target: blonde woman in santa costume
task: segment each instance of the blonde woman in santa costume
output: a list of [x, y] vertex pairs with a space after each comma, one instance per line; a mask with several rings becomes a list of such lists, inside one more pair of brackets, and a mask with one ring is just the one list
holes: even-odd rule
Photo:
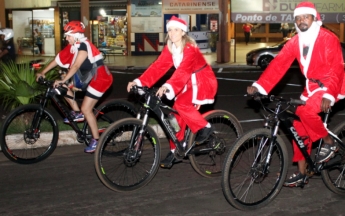
[[[157, 60], [151, 64], [147, 70], [138, 78], [128, 83], [127, 90], [129, 92], [133, 85], [152, 87], [173, 65], [176, 69], [170, 79], [160, 87], [156, 94], [161, 97], [164, 93], [167, 98], [171, 100], [175, 98], [174, 107], [180, 114], [175, 116], [181, 129], [176, 135], [179, 140], [183, 139], [185, 129], [187, 124], [193, 133], [197, 133], [196, 142], [199, 143], [204, 142], [213, 133], [213, 128], [202, 116], [195, 105], [212, 104], [217, 90], [217, 81], [212, 69], [206, 62], [195, 41], [186, 34], [187, 30], [187, 25], [185, 21], [173, 16], [166, 25], [167, 31], [166, 44]], [[171, 168], [173, 164], [178, 161], [174, 156], [175, 144], [170, 140], [170, 151], [165, 159], [161, 163], [161, 167], [167, 168]]]
[[[64, 26], [65, 36], [69, 44], [61, 51], [57, 55], [53, 61], [40, 73], [36, 75], [37, 79], [42, 76], [42, 77], [53, 68], [57, 66], [68, 69], [68, 72], [62, 80], [56, 80], [54, 84], [55, 87], [65, 83], [75, 75], [78, 70], [84, 75], [91, 72], [92, 68], [97, 68], [96, 72], [87, 87], [81, 108], [81, 114], [78, 106], [73, 99], [65, 98], [75, 112], [71, 113], [74, 117], [74, 121], [81, 121], [86, 119], [90, 127], [93, 138], [91, 140], [89, 146], [84, 149], [85, 152], [90, 153], [94, 152], [98, 142], [99, 136], [96, 119], [93, 112], [93, 108], [104, 93], [111, 85], [113, 80], [112, 76], [107, 67], [104, 65], [102, 56], [98, 49], [84, 36], [85, 27], [83, 23], [79, 21], [72, 21]], [[73, 93], [69, 88], [68, 95], [73, 96]]]
[[[330, 159], [338, 149], [337, 145], [328, 133], [318, 113], [327, 111], [338, 100], [344, 98], [343, 83], [344, 74], [342, 52], [339, 39], [331, 32], [326, 29], [321, 27], [322, 23], [319, 14], [316, 10], [314, 4], [310, 2], [302, 2], [296, 6], [294, 11], [295, 25], [298, 34], [290, 39], [256, 82], [246, 90], [250, 94], [257, 92], [267, 95], [284, 75], [295, 58], [298, 60], [301, 71], [306, 79], [305, 88], [299, 99], [306, 101], [306, 105], [297, 107], [296, 113], [300, 118], [301, 122], [295, 121], [294, 125], [299, 136], [305, 138], [304, 143], [306, 145], [307, 151], [310, 154], [312, 147], [312, 143], [322, 138], [324, 142], [316, 159], [319, 164]], [[293, 162], [297, 162], [299, 171], [286, 180], [285, 186], [299, 186], [306, 176], [306, 162], [301, 152], [293, 140], [294, 151]]]

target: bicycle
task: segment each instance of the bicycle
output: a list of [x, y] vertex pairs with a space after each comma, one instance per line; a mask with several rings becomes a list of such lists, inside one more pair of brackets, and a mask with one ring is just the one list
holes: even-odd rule
[[[234, 207], [240, 210], [254, 210], [269, 204], [280, 192], [287, 175], [288, 167], [288, 153], [286, 144], [278, 133], [282, 123], [298, 145], [308, 165], [306, 170], [307, 174], [303, 181], [299, 186], [303, 188], [313, 174], [321, 174], [324, 184], [332, 191], [338, 194], [345, 195], [345, 154], [344, 135], [340, 139], [337, 135], [344, 132], [344, 124], [335, 128], [333, 132], [327, 129], [329, 133], [339, 145], [339, 150], [332, 159], [327, 162], [321, 163], [316, 163], [315, 159], [319, 152], [322, 144], [322, 139], [319, 140], [314, 159], [309, 155], [303, 142], [303, 138], [298, 135], [292, 123], [295, 120], [299, 120], [297, 115], [289, 109], [291, 106], [304, 105], [304, 101], [292, 99], [288, 100], [273, 95], [267, 96], [257, 94], [253, 97], [260, 102], [263, 109], [269, 113], [265, 118], [264, 128], [253, 129], [247, 132], [240, 137], [229, 151], [224, 163], [223, 172], [221, 183], [223, 193], [227, 201]], [[271, 109], [264, 105], [262, 100], [268, 97], [271, 102], [275, 101], [275, 108]], [[329, 112], [324, 115], [324, 124], [326, 127], [329, 116]]]
[[161, 147], [160, 138], [157, 133], [149, 123], [149, 117], [152, 112], [158, 119], [159, 125], [163, 128], [167, 136], [176, 144], [175, 157], [182, 160], [188, 157], [192, 166], [196, 172], [205, 177], [209, 177], [220, 176], [222, 165], [226, 151], [242, 133], [242, 128], [239, 122], [235, 116], [228, 112], [223, 110], [213, 110], [203, 114], [204, 118], [213, 125], [215, 131], [208, 140], [203, 143], [196, 145], [194, 141], [196, 135], [187, 127], [185, 131], [185, 137], [182, 141], [178, 141], [173, 128], [165, 117], [167, 112], [179, 113], [169, 106], [162, 102], [161, 98], [156, 95], [156, 89], [152, 88], [133, 86], [132, 92], [142, 91], [144, 100], [138, 102], [142, 104], [136, 118], [127, 118], [119, 120], [108, 127], [104, 132], [99, 140], [95, 153], [95, 167], [97, 175], [103, 184], [110, 189], [117, 192], [132, 191], [136, 190], [148, 184], [154, 177], [158, 171], [161, 154]]
[[[69, 124], [76, 133], [78, 142], [88, 145], [92, 135], [86, 120], [80, 129], [78, 123], [73, 121], [73, 117], [70, 115], [71, 109], [63, 102], [63, 97], [74, 98], [66, 95], [67, 89], [61, 86], [53, 88], [54, 81], [52, 81], [40, 78], [38, 82], [46, 87], [45, 92], [40, 100], [39, 104], [30, 104], [21, 106], [11, 111], [4, 121], [2, 125], [0, 133], [1, 149], [5, 156], [12, 161], [21, 164], [29, 164], [36, 163], [45, 159], [52, 154], [57, 146], [59, 135], [59, 130], [57, 122], [55, 118], [47, 108], [48, 101], [52, 101], [56, 108], [63, 116], [69, 120]], [[112, 99], [101, 104], [93, 110], [96, 116], [99, 132], [102, 133], [108, 125], [122, 118], [136, 115], [136, 109], [134, 105], [127, 101], [119, 99]]]

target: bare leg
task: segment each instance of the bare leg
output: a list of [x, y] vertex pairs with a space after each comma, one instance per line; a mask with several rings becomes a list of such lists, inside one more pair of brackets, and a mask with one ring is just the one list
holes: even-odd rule
[[328, 134], [328, 135], [322, 138], [324, 142], [325, 143], [333, 145], [334, 143], [334, 141], [332, 137]]
[[299, 172], [304, 175], [306, 174], [306, 170], [307, 164], [305, 160], [301, 160], [297, 162], [299, 163], [298, 164]]
[[[65, 97], [66, 100], [74, 112], [75, 111], [80, 111], [79, 107], [75, 100], [74, 100], [70, 98]], [[74, 97], [74, 95], [72, 91], [68, 88], [68, 90], [67, 95], [68, 95], [72, 97]]]
[[92, 135], [94, 139], [99, 139], [99, 132], [98, 130], [96, 118], [93, 112], [93, 109], [96, 104], [98, 101], [98, 100], [85, 96], [81, 107], [81, 110], [84, 115], [85, 119], [86, 119], [91, 130]]

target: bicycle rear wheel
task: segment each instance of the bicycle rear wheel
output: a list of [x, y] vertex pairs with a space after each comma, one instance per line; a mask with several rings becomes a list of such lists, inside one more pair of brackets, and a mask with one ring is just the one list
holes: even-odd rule
[[273, 146], [270, 159], [268, 164], [266, 164], [267, 157], [269, 154], [269, 150], [271, 139], [271, 134], [269, 129], [262, 128], [260, 129], [255, 129], [247, 132], [239, 139], [238, 139], [233, 147], [228, 153], [224, 165], [221, 183], [224, 196], [231, 205], [240, 210], [253, 210], [265, 206], [278, 195], [282, 187], [287, 174], [288, 164], [288, 153], [284, 142], [280, 136], [277, 136], [277, 139]]
[[[339, 144], [339, 150], [331, 160], [324, 164], [324, 168], [321, 172], [321, 175], [324, 183], [327, 187], [329, 189], [336, 194], [345, 195], [345, 147], [343, 144]], [[342, 122], [335, 127], [333, 131], [344, 144], [345, 142], [345, 122]]]
[[17, 108], [10, 113], [4, 121], [1, 130], [0, 138], [1, 140], [1, 149], [4, 155], [9, 159], [14, 162], [22, 164], [32, 164], [43, 160], [53, 153], [57, 145], [59, 133], [58, 126], [51, 114], [44, 110], [41, 117], [41, 121], [37, 123], [38, 127], [33, 127], [37, 122], [39, 117], [38, 114], [41, 109], [39, 105], [29, 104]]
[[[204, 118], [215, 128], [215, 132], [211, 136], [209, 140], [199, 145], [194, 146], [190, 155], [189, 153], [189, 159], [193, 168], [194, 168], [196, 172], [205, 177], [216, 177], [221, 175], [224, 160], [225, 160], [226, 153], [237, 139], [243, 132], [241, 125], [235, 116], [228, 112], [223, 110], [214, 110], [203, 114]], [[191, 134], [188, 143], [188, 149], [193, 145], [196, 135], [197, 134]]]
[[[98, 127], [100, 135], [102, 134], [109, 125], [121, 119], [132, 117], [136, 117], [137, 111], [137, 107], [136, 109], [135, 105], [128, 101], [120, 99], [113, 99], [100, 104], [96, 109], [96, 114], [95, 112]], [[86, 141], [83, 139], [77, 138], [78, 142], [83, 143], [87, 145], [89, 144], [88, 141], [92, 136], [91, 134], [91, 130], [88, 125], [86, 133], [87, 140]]]
[[[160, 150], [160, 142], [158, 136], [152, 128], [149, 125], [144, 133], [144, 137], [140, 137], [138, 129], [142, 126], [142, 121], [134, 118], [127, 118], [116, 122], [107, 128], [101, 137], [98, 143], [95, 154], [95, 167], [98, 177], [105, 186], [112, 190], [120, 192], [137, 190], [150, 182], [156, 174], [158, 170], [161, 151]], [[131, 136], [136, 143], [136, 144], [131, 143]], [[135, 149], [140, 142], [141, 146], [139, 149]]]

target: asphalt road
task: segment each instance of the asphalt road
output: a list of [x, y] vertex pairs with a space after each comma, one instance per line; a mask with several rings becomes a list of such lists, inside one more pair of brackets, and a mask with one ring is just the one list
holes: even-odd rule
[[[327, 189], [319, 176], [314, 176], [304, 189], [296, 188], [283, 188], [275, 200], [267, 206], [255, 211], [246, 212], [238, 211], [228, 204], [222, 193], [220, 182], [220, 178], [203, 178], [195, 172], [187, 159], [182, 163], [177, 164], [170, 170], [160, 169], [155, 178], [146, 186], [136, 191], [128, 193], [117, 193], [106, 188], [98, 179], [94, 169], [93, 155], [83, 153], [83, 145], [60, 147], [47, 159], [37, 164], [27, 165], [21, 165], [10, 162], [0, 153], [0, 215], [119, 215], [123, 216], [142, 215], [270, 215], [345, 215], [345, 205], [344, 198], [334, 194]], [[254, 70], [229, 69], [216, 72], [219, 83], [219, 88], [216, 102], [214, 106], [205, 108], [225, 109], [237, 116], [245, 130], [260, 126], [261, 122], [256, 120], [263, 118], [259, 111], [252, 108], [257, 106], [249, 99], [244, 97], [246, 86], [251, 84], [261, 73]], [[114, 71], [114, 84], [107, 97], [127, 98], [126, 86], [128, 81], [138, 77], [141, 71]], [[297, 71], [290, 71], [282, 81], [283, 85], [278, 85], [273, 92], [286, 97], [298, 97], [302, 87], [300, 86], [302, 82]], [[331, 126], [333, 126], [343, 119], [343, 104], [342, 102], [334, 109]], [[297, 168], [291, 164], [289, 174]], [[165, 156], [168, 149], [164, 149], [161, 154]], [[168, 143], [164, 142], [163, 146], [167, 147]], [[291, 149], [288, 145], [291, 154]]]

